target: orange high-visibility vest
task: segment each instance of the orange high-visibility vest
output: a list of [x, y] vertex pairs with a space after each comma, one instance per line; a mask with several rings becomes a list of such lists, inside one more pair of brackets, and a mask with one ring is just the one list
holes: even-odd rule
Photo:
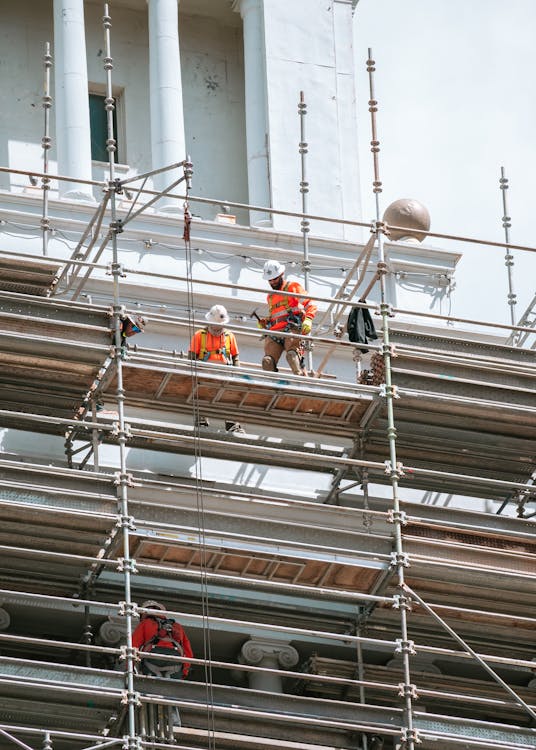
[[190, 349], [198, 360], [232, 364], [233, 358], [239, 355], [234, 335], [230, 331], [225, 330], [219, 335], [214, 335], [209, 332], [207, 328], [203, 328], [195, 333], [191, 343]]
[[[309, 299], [302, 300], [297, 298], [280, 294], [277, 291], [267, 296], [269, 308], [269, 326], [270, 330], [284, 330], [288, 328], [290, 323], [295, 323], [299, 325], [306, 316], [313, 319], [317, 309], [316, 305]], [[281, 291], [290, 292], [294, 292], [298, 294], [305, 294], [305, 291], [299, 282], [293, 281], [286, 281]]]

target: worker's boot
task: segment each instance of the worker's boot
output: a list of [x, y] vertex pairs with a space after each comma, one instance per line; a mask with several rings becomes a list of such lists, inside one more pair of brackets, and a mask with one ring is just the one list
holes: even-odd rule
[[292, 350], [287, 351], [286, 354], [287, 361], [293, 373], [297, 375], [306, 375], [305, 371], [301, 363], [301, 359], [299, 355], [296, 351], [291, 349]]
[[265, 355], [262, 360], [262, 370], [276, 372], [278, 371], [275, 361], [273, 357], [269, 355]]

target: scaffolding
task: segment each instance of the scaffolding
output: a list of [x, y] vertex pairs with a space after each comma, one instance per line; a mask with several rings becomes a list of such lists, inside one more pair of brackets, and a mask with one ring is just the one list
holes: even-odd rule
[[[265, 289], [192, 277], [191, 252], [185, 276], [126, 267], [119, 259], [120, 237], [140, 213], [167, 195], [187, 202], [180, 224], [186, 244], [195, 228], [188, 211], [188, 201], [223, 202], [191, 195], [192, 165], [189, 158], [158, 171], [184, 170], [162, 193], [145, 188], [150, 173], [122, 180], [115, 175], [110, 15], [106, 6], [104, 20], [109, 176], [102, 199], [68, 259], [50, 254], [49, 181], [74, 178], [37, 172], [43, 192], [43, 260], [19, 253], [0, 252], [1, 381], [0, 420], [1, 427], [65, 440], [66, 465], [37, 463], [13, 454], [1, 460], [0, 600], [0, 747], [57, 750], [176, 748], [407, 750], [435, 748], [536, 748], [534, 681], [534, 460], [534, 351], [521, 346], [528, 324], [507, 325], [411, 311], [390, 305], [384, 239], [393, 228], [381, 221], [379, 151], [372, 52], [368, 61], [376, 221], [347, 223], [368, 228], [372, 234], [352, 272], [363, 282], [374, 244], [378, 253], [373, 276], [380, 289], [379, 306], [341, 293], [315, 298], [336, 315], [308, 339], [321, 353], [344, 352], [351, 358], [361, 347], [340, 337], [339, 319], [356, 305], [378, 312], [381, 320], [380, 344], [367, 344], [377, 365], [373, 383], [265, 372], [247, 363], [239, 369], [192, 361], [175, 350], [124, 346], [120, 325], [130, 311], [121, 296], [125, 275], [182, 284], [187, 314], [149, 311], [150, 321], [189, 337], [196, 325], [195, 298], [199, 287], [265, 294]], [[177, 682], [144, 675], [138, 667], [145, 655], [131, 645], [142, 599], [156, 594], [195, 639], [194, 679]], [[313, 499], [302, 487], [274, 495], [238, 479], [231, 485], [202, 477], [204, 459], [227, 459], [237, 450], [240, 464], [307, 470], [331, 477], [329, 489]], [[507, 344], [428, 331], [413, 332], [396, 320], [407, 315], [503, 330], [513, 338]], [[304, 275], [310, 269], [309, 222], [334, 219], [308, 214], [304, 95], [299, 102], [302, 213], [229, 203], [253, 211], [294, 216], [302, 223]], [[134, 448], [194, 458], [195, 472], [189, 477], [152, 474], [130, 468], [127, 451]], [[255, 428], [286, 429], [291, 419], [295, 437], [233, 436], [199, 428], [199, 418], [224, 409]], [[458, 494], [492, 501], [496, 514], [415, 501], [414, 492]], [[79, 301], [94, 272], [112, 276], [110, 305]], [[45, 50], [45, 155], [51, 142], [48, 131], [50, 49]], [[428, 233], [457, 241], [531, 252], [536, 249], [504, 243]], [[127, 185], [137, 196], [125, 212], [117, 205]], [[245, 340], [259, 335], [246, 325], [228, 326]], [[181, 724], [169, 723], [168, 707], [179, 707]], [[102, 453], [111, 446], [116, 453], [115, 468]], [[185, 194], [171, 192], [183, 182]], [[503, 513], [513, 506], [518, 518]]]

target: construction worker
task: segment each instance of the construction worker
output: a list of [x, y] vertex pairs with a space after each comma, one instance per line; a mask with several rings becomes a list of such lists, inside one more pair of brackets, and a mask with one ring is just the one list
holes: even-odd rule
[[[240, 365], [238, 345], [233, 332], [226, 329], [225, 324], [229, 322], [229, 316], [224, 305], [216, 304], [206, 314], [207, 326], [195, 332], [191, 340], [188, 354], [190, 359], [206, 362], [225, 364], [237, 367]], [[244, 431], [239, 423], [232, 420], [225, 420], [225, 431], [236, 434], [244, 434]], [[199, 417], [198, 426], [206, 428], [209, 424], [207, 417]]]
[[132, 636], [132, 645], [143, 652], [149, 652], [156, 658], [142, 658], [141, 667], [144, 674], [175, 679], [185, 679], [190, 671], [190, 664], [186, 662], [180, 663], [157, 659], [159, 654], [193, 657], [193, 653], [190, 642], [182, 626], [173, 619], [165, 616], [166, 608], [160, 602], [149, 600], [142, 603], [142, 608], [159, 610], [163, 612], [162, 616], [144, 613], [141, 615], [141, 619]]
[[267, 298], [269, 309], [269, 317], [259, 319], [258, 326], [270, 330], [270, 335], [266, 336], [264, 346], [264, 356], [262, 360], [263, 369], [269, 371], [277, 371], [277, 365], [283, 351], [285, 351], [287, 361], [293, 373], [299, 375], [306, 375], [303, 354], [303, 345], [299, 337], [283, 337], [271, 334], [274, 332], [295, 332], [302, 335], [310, 334], [313, 320], [317, 310], [316, 305], [309, 299], [302, 299], [280, 294], [278, 292], [293, 292], [299, 294], [307, 293], [298, 281], [286, 281], [284, 277], [285, 266], [276, 260], [267, 260], [264, 266], [263, 278], [268, 281], [273, 291]]
[[[191, 665], [187, 662], [172, 662], [161, 658], [157, 655], [175, 655], [188, 658], [194, 656], [190, 642], [182, 626], [173, 619], [166, 616], [166, 608], [160, 602], [149, 600], [142, 603], [142, 608], [161, 610], [162, 616], [143, 613], [141, 619], [132, 636], [132, 646], [143, 652], [152, 654], [150, 658], [146, 657], [141, 659], [141, 672], [146, 675], [179, 680], [187, 678]], [[179, 707], [170, 705], [162, 706], [147, 704], [141, 707], [140, 722], [142, 734], [153, 738], [167, 733], [169, 739], [173, 739], [173, 726], [181, 726]]]

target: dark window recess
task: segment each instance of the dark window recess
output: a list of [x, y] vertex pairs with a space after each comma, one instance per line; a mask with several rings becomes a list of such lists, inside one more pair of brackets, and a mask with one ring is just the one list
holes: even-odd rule
[[[105, 109], [105, 97], [97, 94], [89, 94], [90, 125], [91, 137], [91, 160], [107, 162], [109, 157], [106, 144], [107, 138], [107, 113]], [[116, 161], [119, 161], [119, 145], [117, 142], [117, 122], [116, 109], [113, 110], [113, 129], [117, 147], [116, 156]]]

